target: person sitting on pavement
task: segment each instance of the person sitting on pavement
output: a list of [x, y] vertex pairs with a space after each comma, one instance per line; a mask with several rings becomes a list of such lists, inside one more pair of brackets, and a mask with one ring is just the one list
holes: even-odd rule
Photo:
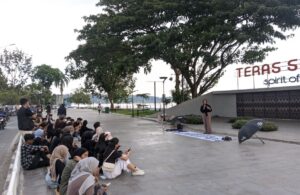
[[23, 169], [28, 170], [36, 169], [37, 168], [49, 166], [49, 159], [46, 155], [48, 151], [48, 147], [46, 146], [40, 146], [32, 145], [34, 141], [34, 135], [32, 134], [25, 134], [24, 137], [25, 143], [22, 144], [21, 149], [21, 164], [23, 168]]
[[97, 143], [95, 147], [95, 155], [96, 157], [99, 161], [100, 166], [102, 166], [103, 162], [104, 158], [103, 160], [103, 155], [107, 147], [109, 142], [105, 140], [107, 139], [105, 138], [109, 135], [108, 134], [102, 133], [101, 134]]
[[[59, 145], [54, 149], [50, 158], [50, 171], [49, 175], [51, 179], [52, 182], [55, 183], [60, 184], [61, 178], [62, 173], [65, 166], [65, 163], [67, 159], [68, 153], [68, 149], [67, 147], [63, 145]], [[59, 191], [59, 187], [57, 190]]]
[[81, 122], [76, 121], [73, 123], [74, 131], [72, 135], [74, 135], [72, 136], [78, 138], [80, 141], [80, 132], [79, 132], [81, 128], [82, 124], [81, 126]]
[[82, 147], [86, 148], [89, 152], [89, 157], [91, 156], [95, 156], [95, 147], [96, 143], [92, 138], [94, 134], [92, 131], [86, 131], [85, 133], [84, 131], [83, 137], [81, 139], [81, 147]]
[[54, 134], [51, 140], [50, 139], [50, 143], [49, 152], [52, 153], [52, 152], [55, 148], [56, 147], [60, 144], [61, 140], [62, 130], [60, 129], [56, 129], [54, 132]]
[[88, 131], [92, 131], [93, 133], [94, 130], [87, 127], [88, 121], [86, 120], [85, 119], [82, 123], [81, 129], [79, 130], [80, 134], [81, 138], [82, 137], [84, 132]]
[[[113, 179], [121, 175], [122, 171], [131, 172], [133, 176], [140, 176], [145, 174], [145, 172], [144, 171], [140, 169], [135, 165], [130, 162], [129, 158], [131, 151], [130, 149], [123, 153], [122, 151], [118, 150], [120, 146], [119, 143], [119, 139], [115, 137], [116, 138], [111, 139], [103, 155], [104, 160], [102, 168], [104, 176], [109, 179]], [[106, 162], [115, 164], [114, 168], [112, 171], [108, 171], [104, 169], [104, 165]]]
[[73, 171], [72, 171], [68, 186], [67, 193], [67, 195], [106, 195], [107, 187], [108, 186], [102, 187], [99, 183], [99, 162], [96, 158], [92, 157], [88, 157], [79, 161], [76, 165]]
[[49, 147], [50, 144], [49, 143], [45, 138], [45, 133], [47, 130], [48, 124], [44, 122], [44, 123], [41, 124], [38, 128], [38, 129], [33, 132], [34, 136], [35, 136], [33, 145], [43, 145]]
[[93, 140], [96, 142], [98, 142], [98, 140], [100, 136], [101, 133], [104, 133], [104, 131], [101, 126], [100, 122], [98, 122], [94, 123], [94, 125], [95, 133], [92, 139]]
[[63, 129], [66, 125], [66, 119], [63, 117], [58, 117], [60, 118], [56, 119], [54, 126], [55, 129]]
[[68, 161], [67, 162], [65, 167], [62, 173], [60, 187], [59, 185], [60, 191], [60, 195], [66, 195], [68, 186], [68, 182], [70, 178], [72, 172], [75, 166], [79, 161], [88, 157], [88, 153], [87, 149], [83, 148], [77, 148], [73, 153], [70, 160]]

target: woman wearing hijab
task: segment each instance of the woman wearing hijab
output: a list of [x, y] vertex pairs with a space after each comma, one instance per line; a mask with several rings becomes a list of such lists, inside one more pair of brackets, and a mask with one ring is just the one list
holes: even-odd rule
[[88, 153], [87, 149], [83, 148], [77, 148], [73, 153], [70, 160], [67, 163], [62, 173], [60, 186], [60, 195], [66, 195], [68, 186], [68, 182], [71, 175], [71, 173], [76, 165], [79, 161], [88, 157]]
[[103, 173], [105, 177], [109, 179], [113, 179], [121, 175], [122, 171], [131, 172], [133, 176], [141, 176], [145, 174], [145, 172], [137, 167], [137, 166], [131, 163], [129, 159], [130, 153], [130, 149], [123, 153], [123, 152], [118, 150], [120, 146], [119, 143], [119, 139], [117, 138], [112, 138], [109, 143], [103, 155], [104, 161], [104, 162], [116, 164], [113, 170], [111, 171], [106, 171], [102, 166]]
[[205, 99], [202, 101], [202, 105], [200, 109], [200, 110], [202, 114], [202, 119], [204, 124], [205, 130], [205, 134], [211, 134], [212, 130], [211, 129], [211, 115], [212, 109], [210, 105], [208, 104], [207, 99]]
[[102, 132], [103, 133], [104, 132], [101, 126], [100, 126], [95, 129], [95, 133], [92, 138], [93, 141], [98, 142], [99, 138]]
[[68, 149], [67, 147], [63, 145], [59, 145], [54, 149], [50, 158], [50, 176], [52, 181], [57, 183], [60, 184], [61, 178], [62, 173], [65, 166], [65, 164], [68, 154]]
[[70, 178], [68, 186], [67, 195], [89, 195], [100, 194], [102, 195], [106, 192], [97, 191], [95, 194], [95, 189], [97, 189], [98, 185], [99, 169], [98, 164], [99, 166], [99, 162], [96, 158], [92, 157], [88, 157], [88, 158], [83, 159], [78, 162], [75, 167], [71, 174], [71, 178]]

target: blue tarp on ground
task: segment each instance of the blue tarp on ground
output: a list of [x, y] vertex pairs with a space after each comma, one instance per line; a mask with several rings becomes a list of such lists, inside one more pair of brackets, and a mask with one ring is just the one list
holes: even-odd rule
[[205, 134], [197, 132], [187, 131], [185, 132], [173, 132], [177, 135], [186, 136], [186, 137], [190, 137], [203, 140], [215, 142], [223, 141], [222, 138], [222, 136], [215, 135], [211, 134]]

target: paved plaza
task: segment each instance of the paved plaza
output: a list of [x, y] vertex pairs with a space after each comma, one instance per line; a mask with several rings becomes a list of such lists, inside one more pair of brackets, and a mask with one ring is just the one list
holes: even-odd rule
[[124, 116], [109, 114], [102, 114], [99, 116], [96, 112], [89, 110], [74, 110], [69, 110], [69, 115], [74, 117], [81, 116], [88, 119], [91, 125], [95, 121], [100, 119], [105, 130], [110, 131], [121, 140], [121, 149], [125, 150], [131, 146], [133, 151], [131, 160], [146, 171], [146, 175], [141, 177], [133, 177], [128, 174], [123, 175], [117, 179], [104, 182], [111, 182], [110, 194], [115, 195], [160, 195], [189, 194], [193, 195], [197, 194], [208, 195], [239, 195], [243, 194], [250, 195], [277, 195], [300, 194], [300, 179], [299, 175], [300, 171], [300, 145], [266, 141], [265, 146], [258, 140], [250, 140], [241, 145], [238, 144], [236, 140], [231, 142], [209, 142], [164, 132], [159, 124], [154, 122], [140, 119], [134, 119]]
[[[239, 146], [235, 137], [233, 142], [211, 142], [182, 136], [167, 132], [163, 132], [160, 124], [152, 121], [111, 114], [102, 114], [99, 116], [97, 112], [90, 110], [69, 109], [67, 114], [75, 118], [81, 117], [89, 121], [88, 126], [92, 127], [93, 122], [100, 120], [105, 130], [110, 131], [121, 140], [121, 149], [125, 150], [131, 146], [133, 152], [130, 160], [146, 171], [146, 176], [134, 177], [129, 174], [124, 174], [116, 179], [103, 181], [112, 183], [109, 193], [111, 195], [172, 195], [176, 194], [193, 195], [239, 195], [243, 194], [248, 195], [287, 195], [300, 194], [300, 179], [299, 175], [300, 171], [300, 146], [296, 144], [292, 144], [268, 141], [263, 145], [260, 141], [255, 139], [249, 140]], [[24, 195], [34, 194], [38, 192], [44, 192], [42, 194], [52, 194], [43, 183], [43, 174], [45, 170], [40, 169], [32, 172], [27, 171], [24, 175]], [[37, 185], [32, 185], [33, 181]]]

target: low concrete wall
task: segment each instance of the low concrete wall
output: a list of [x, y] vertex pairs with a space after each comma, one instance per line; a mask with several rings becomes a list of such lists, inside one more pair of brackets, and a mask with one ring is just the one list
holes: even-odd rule
[[23, 139], [23, 137], [21, 136], [16, 136], [18, 140], [18, 144], [12, 159], [12, 162], [10, 168], [9, 174], [7, 177], [7, 184], [5, 185], [3, 195], [20, 195], [19, 191], [18, 190], [20, 186], [20, 182], [19, 182], [21, 170], [21, 147]]
[[213, 110], [212, 114], [213, 116], [228, 117], [236, 117], [237, 115], [236, 99], [236, 95], [234, 94], [219, 94], [212, 92], [213, 93], [206, 94], [185, 102], [179, 105], [166, 110], [166, 115], [173, 116], [185, 115], [192, 114], [198, 115], [201, 114], [200, 109], [201, 104], [203, 99], [207, 99], [209, 104], [211, 105]]

